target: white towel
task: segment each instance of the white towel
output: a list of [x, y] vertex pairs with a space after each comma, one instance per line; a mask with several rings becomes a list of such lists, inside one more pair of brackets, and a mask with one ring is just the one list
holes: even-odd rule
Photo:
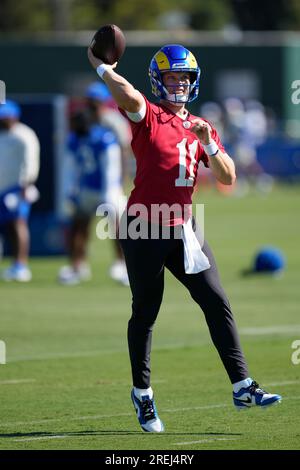
[[192, 228], [191, 217], [187, 222], [183, 224], [182, 235], [183, 242], [184, 246], [184, 258], [185, 272], [188, 274], [195, 274], [210, 268], [210, 264], [208, 258], [203, 252], [201, 248], [200, 244]]

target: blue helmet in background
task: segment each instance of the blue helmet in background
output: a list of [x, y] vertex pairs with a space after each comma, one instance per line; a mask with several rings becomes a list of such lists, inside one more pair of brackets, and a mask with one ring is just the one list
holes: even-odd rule
[[101, 102], [106, 102], [111, 99], [112, 96], [108, 88], [104, 83], [98, 82], [94, 82], [90, 84], [86, 90], [85, 95], [88, 98], [97, 100]]
[[[150, 62], [149, 75], [153, 94], [157, 97], [168, 100], [168, 101], [178, 103], [190, 102], [197, 98], [199, 91], [200, 69], [194, 56], [190, 51], [181, 45], [176, 44], [164, 45], [155, 55]], [[186, 95], [170, 95], [164, 85], [163, 86], [162, 74], [169, 71], [176, 72], [189, 72], [191, 79], [190, 78], [189, 93]]]
[[6, 100], [6, 103], [0, 105], [0, 119], [8, 119], [10, 118], [15, 119], [19, 119], [19, 118], [21, 114], [21, 110], [18, 104], [15, 102], [11, 100]]
[[282, 272], [285, 267], [286, 263], [285, 258], [283, 254], [279, 249], [272, 247], [266, 247], [257, 252], [255, 257], [253, 270], [256, 272], [267, 272], [275, 274]]

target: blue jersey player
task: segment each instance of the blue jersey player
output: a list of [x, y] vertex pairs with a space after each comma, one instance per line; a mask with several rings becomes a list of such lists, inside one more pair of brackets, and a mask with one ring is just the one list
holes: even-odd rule
[[[117, 209], [124, 196], [122, 188], [122, 174], [121, 151], [115, 135], [110, 129], [96, 124], [90, 124], [88, 118], [84, 113], [80, 112], [73, 116], [71, 120], [71, 130], [67, 144], [68, 153], [72, 161], [72, 172], [68, 171], [67, 194], [67, 199], [71, 220], [68, 243], [70, 256], [70, 266], [62, 267], [59, 274], [59, 281], [64, 284], [76, 284], [91, 277], [91, 272], [87, 262], [87, 249], [90, 232], [90, 225], [99, 204], [110, 204]], [[124, 268], [120, 280], [123, 284], [128, 285], [127, 273], [118, 241], [115, 242], [116, 262]]]

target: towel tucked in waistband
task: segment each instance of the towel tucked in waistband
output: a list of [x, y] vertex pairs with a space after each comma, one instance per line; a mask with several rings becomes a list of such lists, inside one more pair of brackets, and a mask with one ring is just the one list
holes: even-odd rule
[[199, 242], [192, 227], [191, 218], [183, 224], [182, 233], [182, 238], [184, 246], [184, 258], [185, 272], [188, 274], [195, 274], [210, 268], [210, 264], [207, 257], [202, 250]]

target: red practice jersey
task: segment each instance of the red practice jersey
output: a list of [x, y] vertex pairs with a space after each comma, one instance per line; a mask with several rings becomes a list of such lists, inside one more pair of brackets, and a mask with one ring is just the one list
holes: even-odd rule
[[[145, 98], [146, 106], [146, 114], [143, 120], [137, 123], [130, 120], [124, 111], [120, 110], [124, 116], [128, 118], [132, 131], [132, 147], [136, 160], [136, 176], [134, 182], [134, 188], [131, 193], [128, 203], [128, 209], [135, 204], [142, 204], [148, 208], [149, 220], [154, 220], [150, 215], [153, 206], [165, 204], [169, 206], [178, 205], [182, 208], [181, 213], [175, 213], [160, 222], [164, 225], [176, 225], [183, 222], [183, 210], [192, 205], [192, 196], [197, 177], [197, 171], [201, 161], [208, 168], [208, 158], [197, 136], [189, 130], [191, 120], [198, 117], [189, 114], [185, 121], [163, 105], [151, 103]], [[222, 152], [226, 152], [216, 131], [212, 126], [212, 136]]]

